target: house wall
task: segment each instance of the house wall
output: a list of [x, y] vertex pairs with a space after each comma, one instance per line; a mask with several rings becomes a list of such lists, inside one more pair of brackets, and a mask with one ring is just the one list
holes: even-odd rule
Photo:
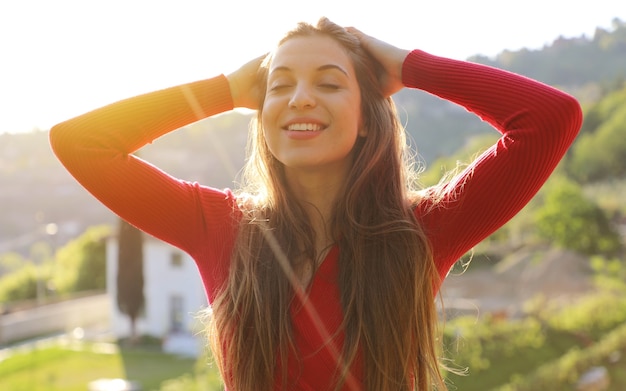
[[[172, 297], [177, 297], [182, 306], [180, 310], [182, 315], [180, 319], [181, 331], [196, 333], [198, 328], [198, 323], [196, 319], [200, 310], [206, 307], [206, 299], [201, 279], [194, 261], [189, 255], [165, 243], [152, 238], [147, 238], [144, 243], [144, 286], [145, 308], [144, 314], [138, 319], [137, 326], [138, 333], [163, 338], [172, 332]], [[111, 298], [111, 319], [112, 331], [119, 337], [129, 336], [130, 330], [130, 324], [127, 316], [122, 314], [117, 307], [116, 301], [117, 281], [117, 258], [118, 250], [116, 238], [111, 238], [107, 243], [107, 292]], [[172, 265], [172, 254], [179, 254], [180, 266]]]

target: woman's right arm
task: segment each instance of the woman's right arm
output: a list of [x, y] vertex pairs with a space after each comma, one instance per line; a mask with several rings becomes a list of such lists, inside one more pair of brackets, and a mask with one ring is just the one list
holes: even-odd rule
[[[211, 189], [173, 178], [150, 164], [132, 155], [136, 150], [169, 132], [201, 119], [232, 109], [233, 105], [228, 79], [223, 76], [182, 85], [123, 100], [87, 113], [54, 126], [50, 132], [51, 145], [60, 161], [82, 186], [119, 216], [144, 231], [191, 253], [197, 244], [210, 240], [220, 241], [220, 236], [230, 233], [218, 225], [229, 222], [233, 200], [230, 193]], [[211, 224], [206, 224], [206, 215], [211, 215]]]

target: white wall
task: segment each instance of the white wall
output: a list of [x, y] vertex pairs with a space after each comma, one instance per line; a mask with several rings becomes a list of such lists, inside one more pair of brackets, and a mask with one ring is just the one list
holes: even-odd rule
[[[195, 319], [199, 311], [206, 306], [206, 299], [201, 279], [195, 263], [191, 257], [179, 250], [163, 242], [147, 237], [144, 242], [144, 282], [145, 314], [137, 321], [137, 329], [139, 334], [146, 334], [158, 337], [165, 337], [170, 331], [170, 314], [171, 298], [174, 294], [182, 298], [183, 305], [182, 312], [182, 325], [184, 330], [195, 333], [197, 323]], [[129, 336], [130, 326], [128, 317], [120, 313], [116, 303], [117, 257], [118, 251], [116, 238], [111, 238], [107, 243], [107, 292], [111, 298], [111, 317], [112, 331], [119, 337]], [[181, 266], [172, 266], [172, 253], [181, 253]]]

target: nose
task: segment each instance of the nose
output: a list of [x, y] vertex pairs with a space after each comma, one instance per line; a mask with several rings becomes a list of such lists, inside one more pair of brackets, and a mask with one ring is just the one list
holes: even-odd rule
[[311, 87], [303, 83], [298, 83], [294, 89], [291, 97], [289, 101], [289, 107], [296, 109], [303, 109], [315, 107], [316, 101], [314, 94]]

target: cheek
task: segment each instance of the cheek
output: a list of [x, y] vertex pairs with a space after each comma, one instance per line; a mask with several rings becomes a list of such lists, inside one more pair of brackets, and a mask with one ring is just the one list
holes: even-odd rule
[[266, 129], [271, 126], [276, 124], [277, 119], [278, 115], [278, 106], [276, 102], [271, 99], [266, 99], [263, 104], [262, 108], [261, 117], [261, 122], [264, 129]]
[[270, 154], [275, 156], [276, 148], [276, 132], [271, 130], [275, 128], [271, 125], [274, 123], [266, 112], [264, 111], [261, 116], [261, 137], [257, 140], [265, 145], [264, 149], [270, 153]]

